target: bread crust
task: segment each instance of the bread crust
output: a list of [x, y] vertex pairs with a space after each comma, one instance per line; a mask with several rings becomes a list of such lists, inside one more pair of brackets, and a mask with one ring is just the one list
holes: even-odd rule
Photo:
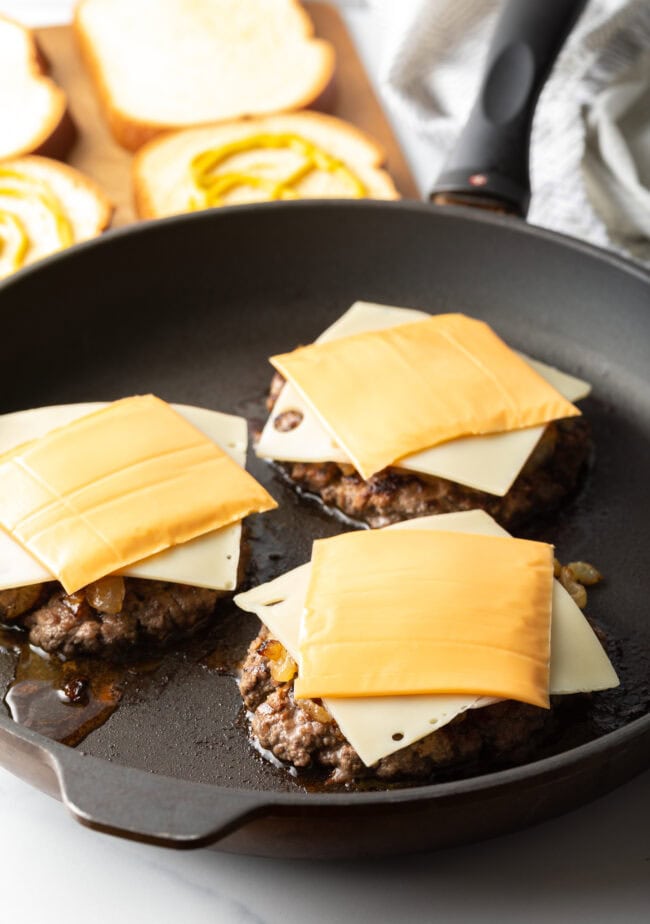
[[148, 123], [134, 120], [126, 113], [122, 112], [113, 102], [100, 63], [93, 46], [83, 29], [80, 19], [81, 2], [74, 12], [73, 27], [85, 66], [88, 71], [112, 135], [121, 146], [130, 151], [136, 151], [149, 140], [162, 132], [169, 131], [169, 126], [152, 122]]
[[[84, 30], [81, 13], [85, 4], [92, 0], [81, 0], [74, 11], [73, 28], [83, 59], [96, 91], [113, 137], [122, 147], [134, 153], [144, 145], [161, 134], [214, 123], [199, 122], [185, 125], [150, 121], [136, 118], [122, 109], [113, 99], [98, 55], [90, 38]], [[326, 108], [332, 103], [334, 90], [334, 76], [336, 60], [334, 47], [327, 41], [314, 37], [314, 24], [299, 0], [289, 0], [300, 17], [304, 39], [318, 49], [321, 56], [320, 74], [310, 90], [296, 97], [291, 107], [273, 112], [259, 112], [241, 113], [241, 118], [252, 118], [257, 116], [292, 112], [311, 105]], [[231, 122], [232, 117], [220, 121]]]
[[[152, 219], [162, 217], [149, 193], [149, 186], [143, 166], [151, 152], [163, 145], [170, 139], [187, 135], [213, 127], [222, 131], [226, 130], [231, 126], [238, 128], [243, 125], [250, 124], [253, 130], [259, 124], [278, 117], [290, 119], [295, 116], [297, 122], [304, 124], [305, 120], [320, 124], [333, 132], [346, 135], [357, 143], [363, 143], [371, 158], [365, 165], [375, 171], [390, 194], [386, 198], [401, 198], [389, 173], [383, 169], [386, 159], [385, 151], [379, 142], [372, 136], [350, 123], [333, 116], [310, 110], [303, 110], [295, 113], [283, 113], [224, 122], [215, 122], [177, 131], [167, 132], [149, 141], [135, 154], [132, 164], [132, 184], [134, 205], [139, 219]], [[355, 163], [351, 161], [347, 164], [354, 170]], [[295, 130], [300, 134], [300, 126]]]
[[35, 129], [34, 135], [29, 142], [20, 147], [9, 150], [0, 150], [0, 160], [18, 157], [32, 153], [55, 158], [63, 158], [69, 151], [76, 137], [76, 129], [68, 109], [68, 101], [65, 92], [48, 75], [49, 65], [31, 30], [8, 17], [0, 14], [0, 29], [5, 22], [20, 30], [27, 36], [28, 56], [26, 63], [27, 74], [35, 81], [47, 87], [50, 94], [51, 104], [49, 115], [46, 121]]

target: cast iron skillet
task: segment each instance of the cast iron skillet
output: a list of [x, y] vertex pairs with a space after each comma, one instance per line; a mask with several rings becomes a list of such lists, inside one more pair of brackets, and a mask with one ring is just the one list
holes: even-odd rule
[[[2, 287], [0, 298], [4, 334], [0, 380], [0, 412], [62, 402], [110, 399], [151, 390], [165, 398], [259, 417], [270, 374], [267, 355], [310, 340], [357, 298], [439, 311], [463, 310], [489, 321], [514, 346], [592, 381], [595, 393], [585, 404], [597, 447], [596, 465], [581, 496], [538, 534], [554, 540], [561, 558], [594, 560], [607, 575], [606, 585], [590, 594], [590, 611], [619, 642], [628, 690], [617, 708], [616, 730], [520, 767], [425, 786], [369, 792], [306, 792], [289, 774], [256, 755], [248, 741], [235, 681], [181, 651], [160, 672], [136, 685], [111, 719], [73, 750], [0, 717], [0, 763], [18, 775], [61, 800], [83, 824], [118, 835], [180, 848], [214, 844], [225, 850], [277, 856], [349, 856], [401, 852], [461, 843], [531, 824], [593, 798], [642, 770], [650, 761], [650, 725], [647, 665], [642, 655], [650, 649], [649, 593], [642, 555], [650, 540], [646, 493], [650, 430], [650, 277], [634, 265], [580, 243], [495, 214], [417, 204], [362, 201], [266, 205], [217, 210], [142, 225], [75, 248], [15, 276]], [[312, 539], [340, 531], [340, 524], [295, 496], [274, 471], [250, 456], [250, 469], [280, 500], [280, 509], [251, 523], [253, 567], [248, 580], [260, 582], [307, 559]], [[484, 175], [481, 188], [508, 185], [504, 201], [523, 203], [522, 173], [505, 183], [503, 161], [467, 162], [464, 182], [453, 185], [456, 192], [472, 191], [466, 176]], [[226, 609], [215, 632], [236, 645], [255, 634], [255, 623]], [[529, 110], [552, 50], [537, 56], [538, 40], [530, 42], [534, 73], [521, 111]], [[556, 48], [568, 24], [565, 14], [550, 45]], [[516, 0], [517, 9], [542, 6]]]

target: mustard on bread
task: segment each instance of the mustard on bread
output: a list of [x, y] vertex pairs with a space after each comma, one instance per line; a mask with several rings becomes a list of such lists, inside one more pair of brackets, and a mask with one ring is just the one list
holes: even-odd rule
[[334, 69], [334, 50], [330, 44], [313, 36], [313, 24], [298, 0], [137, 0], [82, 0], [76, 11], [74, 24], [84, 58], [115, 139], [131, 151], [162, 132], [206, 123], [303, 108], [319, 100], [331, 82]]
[[0, 160], [32, 153], [63, 158], [74, 139], [74, 128], [68, 112], [66, 93], [47, 76], [46, 61], [38, 48], [33, 35], [28, 29], [4, 16], [0, 16], [0, 113], [2, 128], [0, 135]]
[[319, 113], [307, 111], [241, 120], [171, 133], [148, 143], [136, 155], [133, 165], [134, 196], [138, 215], [143, 218], [155, 218], [198, 209], [251, 202], [308, 198], [366, 198], [397, 199], [399, 195], [390, 176], [381, 167], [385, 158], [382, 147], [369, 135], [343, 120]]
[[80, 172], [57, 161], [37, 156], [0, 160], [0, 279], [41, 258], [78, 242], [97, 236], [109, 225], [113, 210], [112, 204], [99, 186]]

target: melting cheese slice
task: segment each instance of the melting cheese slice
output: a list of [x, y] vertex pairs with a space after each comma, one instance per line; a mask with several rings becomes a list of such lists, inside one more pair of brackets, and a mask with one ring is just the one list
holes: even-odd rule
[[566, 400], [516, 354], [484, 323], [461, 314], [445, 314], [395, 327], [303, 347], [289, 353], [271, 357], [271, 363], [296, 388], [365, 479], [405, 456], [460, 437], [516, 430], [580, 414], [579, 410]]
[[[400, 459], [395, 467], [450, 480], [480, 490], [501, 496], [507, 493], [543, 434], [545, 426], [537, 426], [505, 433], [459, 438]], [[351, 465], [351, 459], [336, 443], [309, 405], [289, 382], [282, 389], [256, 447], [256, 453], [261, 457], [280, 461], [313, 462], [332, 461]], [[374, 330], [382, 330], [402, 324], [431, 317], [422, 311], [362, 302], [357, 302], [318, 338], [317, 343], [327, 343], [339, 338]], [[570, 402], [578, 401], [589, 394], [590, 384], [521, 354], [525, 361]], [[288, 410], [298, 410], [302, 416], [302, 422], [292, 430], [283, 431], [275, 428], [275, 420]]]
[[[46, 529], [52, 561], [35, 560], [34, 548], [17, 546], [15, 538], [0, 532], [0, 588], [64, 577], [55, 562], [64, 559], [68, 589], [83, 586], [98, 577], [127, 565], [125, 574], [226, 589], [235, 588], [240, 538], [240, 520], [250, 511], [269, 509], [276, 503], [242, 468], [246, 447], [246, 422], [240, 418], [196, 408], [178, 407], [179, 415], [157, 399], [138, 400], [141, 412], [148, 406], [165, 412], [156, 419], [164, 430], [152, 431], [150, 413], [145, 413], [147, 428], [140, 412], [112, 421], [112, 437], [139, 449], [145, 461], [135, 469], [136, 480], [130, 487], [123, 466], [129, 452], [97, 454], [108, 476], [102, 483], [108, 500], [104, 507], [86, 466], [70, 466], [69, 459], [93, 461], [84, 451], [96, 444], [96, 419], [125, 402], [46, 408], [0, 417], [0, 450], [6, 450], [0, 461], [3, 482], [7, 471], [17, 481], [16, 490], [24, 490], [19, 462], [25, 450], [30, 461], [32, 448], [58, 442], [58, 469], [53, 472], [69, 490], [72, 474], [89, 480], [74, 497], [75, 507], [87, 515], [80, 501], [100, 501], [99, 512], [108, 509], [110, 527], [122, 541], [122, 549], [112, 541], [108, 548], [100, 540], [88, 543], [93, 570], [80, 570], [77, 556], [89, 533], [95, 539], [96, 510], [79, 533], [73, 532], [78, 523], [73, 515], [66, 521], [74, 526], [70, 533], [45, 509], [35, 519], [46, 517]], [[77, 442], [72, 450], [59, 440], [69, 431], [51, 429], [77, 421], [83, 429], [89, 419], [92, 423], [83, 435], [85, 446]], [[168, 480], [160, 492], [155, 463], [161, 443], [169, 449], [163, 465]], [[187, 466], [188, 456], [195, 455], [193, 446], [203, 455], [198, 470]], [[45, 436], [44, 440], [11, 450], [15, 444]], [[132, 493], [126, 504], [121, 493], [113, 498], [112, 488]], [[189, 502], [194, 508], [194, 522], [185, 520]], [[178, 453], [174, 438], [185, 440], [186, 449]], [[71, 558], [74, 577], [70, 581], [65, 556]], [[200, 528], [198, 538], [181, 538]], [[127, 547], [129, 555], [114, 555]], [[221, 522], [235, 525], [215, 529]], [[59, 536], [60, 546], [53, 542], [52, 535]], [[155, 436], [163, 437], [156, 450]], [[215, 443], [222, 441], [225, 452]], [[174, 460], [180, 463], [174, 471]]]
[[[242, 526], [239, 522], [167, 550], [126, 568], [121, 572], [126, 576], [188, 584], [219, 590], [232, 590], [236, 588], [240, 551]], [[106, 401], [37, 408], [0, 416], [0, 453], [5, 452], [29, 440], [40, 438], [52, 430], [106, 406]], [[245, 466], [247, 445], [247, 424], [244, 418], [196, 407], [174, 404], [173, 408], [231, 456], [238, 465]], [[0, 530], [0, 590], [54, 580], [53, 576], [10, 535]]]
[[477, 694], [517, 700], [548, 708], [553, 549], [546, 543], [511, 538], [414, 530], [404, 531], [379, 530], [352, 532], [313, 543], [311, 577], [301, 625], [299, 675], [295, 683], [295, 695], [302, 698], [373, 696], [437, 693]]
[[[324, 699], [324, 704], [362, 760], [368, 766], [440, 728], [468, 709], [480, 708], [493, 703], [495, 699], [477, 696], [427, 695]], [[618, 678], [606, 654], [585, 617], [559, 582], [553, 581], [553, 592], [551, 632], [550, 694], [557, 695], [607, 689], [618, 685]], [[307, 563], [267, 583], [235, 597], [236, 604], [245, 611], [255, 613], [271, 632], [287, 649], [298, 663], [300, 625], [310, 579], [311, 563]], [[478, 534], [488, 536], [509, 536], [507, 532], [483, 511], [475, 510], [414, 519], [394, 525], [386, 529], [423, 529]]]

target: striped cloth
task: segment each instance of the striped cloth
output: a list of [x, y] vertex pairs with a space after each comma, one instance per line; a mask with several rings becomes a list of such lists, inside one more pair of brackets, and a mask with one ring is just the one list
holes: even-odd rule
[[[650, 262], [650, 3], [646, 0], [591, 0], [561, 53], [541, 97], [534, 122], [531, 153], [531, 179], [533, 191], [528, 221], [609, 247], [638, 260]], [[497, 0], [369, 0], [382, 24], [383, 46], [381, 76], [382, 89], [394, 116], [425, 140], [431, 151], [429, 186], [434, 181], [469, 112], [476, 93], [491, 31], [501, 2]]]

